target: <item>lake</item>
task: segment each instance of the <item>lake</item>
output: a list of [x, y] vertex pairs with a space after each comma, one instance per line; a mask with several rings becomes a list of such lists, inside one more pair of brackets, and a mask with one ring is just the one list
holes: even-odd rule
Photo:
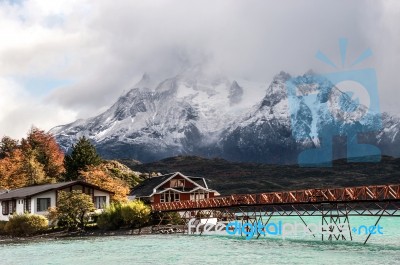
[[[243, 237], [224, 235], [208, 235], [204, 236], [175, 234], [167, 235], [147, 235], [96, 237], [91, 237], [15, 243], [6, 243], [0, 244], [0, 264], [12, 265], [31, 264], [162, 264], [302, 264], [349, 264], [353, 265], [364, 264], [400, 264], [400, 234], [397, 230], [400, 226], [400, 218], [392, 217], [382, 217], [380, 224], [383, 228], [384, 234], [372, 235], [366, 246], [362, 244], [367, 235], [361, 234], [353, 234], [354, 241], [321, 242], [319, 237], [315, 238], [311, 236], [301, 237], [292, 236], [286, 239], [270, 235], [256, 239], [247, 240]], [[350, 217], [352, 226], [374, 224], [378, 217]], [[294, 217], [287, 218], [274, 217], [276, 221], [293, 222]], [[315, 217], [309, 217], [304, 220], [308, 222], [321, 220]]]

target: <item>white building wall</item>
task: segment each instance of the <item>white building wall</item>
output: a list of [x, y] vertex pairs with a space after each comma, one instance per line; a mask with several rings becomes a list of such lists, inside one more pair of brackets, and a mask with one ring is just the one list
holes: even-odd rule
[[9, 220], [9, 216], [7, 215], [3, 215], [2, 212], [2, 204], [0, 201], [0, 221], [8, 221]]
[[31, 208], [30, 206], [31, 212], [29, 213], [33, 213], [34, 206], [36, 205], [33, 199], [31, 198], [30, 202], [31, 206]]
[[50, 207], [55, 207], [56, 205], [56, 193], [55, 191], [52, 191], [48, 192], [37, 195], [31, 197], [31, 213], [34, 214], [45, 215], [49, 212], [45, 211], [42, 211], [38, 212], [37, 209], [37, 199], [40, 198], [50, 198]]
[[19, 214], [23, 214], [24, 212], [24, 199], [17, 199], [16, 202], [16, 213]]

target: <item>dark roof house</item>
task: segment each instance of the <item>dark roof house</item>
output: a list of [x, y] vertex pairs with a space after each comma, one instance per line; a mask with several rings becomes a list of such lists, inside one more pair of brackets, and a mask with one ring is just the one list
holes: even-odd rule
[[22, 214], [26, 212], [35, 214], [46, 215], [49, 207], [53, 207], [57, 206], [57, 202], [59, 191], [68, 191], [77, 190], [91, 196], [91, 197], [96, 209], [100, 210], [110, 203], [110, 198], [113, 193], [81, 180], [73, 181], [50, 184], [36, 185], [10, 190], [2, 190], [0, 193], [0, 220], [8, 221], [10, 216], [15, 213]]
[[217, 191], [209, 188], [205, 178], [186, 176], [179, 172], [172, 173], [149, 178], [145, 180], [140, 184], [132, 189], [129, 196], [132, 199], [138, 198], [141, 199], [148, 200], [155, 203], [196, 199], [202, 199], [220, 195]]

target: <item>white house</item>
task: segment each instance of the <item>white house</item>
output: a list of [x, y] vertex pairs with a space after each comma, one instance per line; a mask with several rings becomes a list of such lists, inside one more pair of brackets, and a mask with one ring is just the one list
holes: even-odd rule
[[59, 191], [66, 191], [79, 190], [86, 194], [91, 195], [94, 204], [97, 209], [101, 209], [110, 204], [110, 196], [112, 192], [102, 189], [96, 186], [83, 181], [77, 180], [79, 181], [72, 181], [52, 184], [48, 184], [32, 186], [6, 191], [0, 192], [0, 220], [4, 221], [8, 221], [10, 216], [14, 213], [21, 214], [25, 212], [42, 215], [46, 215], [49, 207], [57, 206], [57, 197]]

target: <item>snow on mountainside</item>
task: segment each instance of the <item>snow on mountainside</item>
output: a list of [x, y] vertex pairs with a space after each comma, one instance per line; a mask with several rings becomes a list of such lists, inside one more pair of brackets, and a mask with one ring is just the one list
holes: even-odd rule
[[[86, 120], [79, 120], [70, 124], [53, 128], [51, 132], [55, 134], [58, 141], [64, 149], [68, 150], [78, 137], [84, 135], [92, 139], [101, 154], [107, 158], [134, 158], [145, 162], [182, 154], [199, 155], [211, 157], [216, 156], [239, 161], [250, 161], [272, 163], [295, 163], [299, 152], [307, 148], [319, 146], [319, 136], [323, 128], [332, 124], [338, 117], [353, 125], [363, 113], [363, 106], [354, 112], [355, 102], [344, 93], [334, 87], [330, 93], [330, 82], [319, 82], [322, 93], [308, 101], [306, 96], [309, 92], [318, 88], [313, 85], [299, 85], [301, 102], [295, 106], [296, 123], [292, 123], [286, 88], [286, 81], [291, 78], [289, 74], [282, 72], [275, 77], [269, 86], [240, 79], [229, 79], [221, 75], [206, 75], [198, 68], [194, 68], [158, 83], [146, 74], [134, 88], [120, 97], [114, 105], [102, 114]], [[399, 151], [395, 148], [400, 142], [400, 123], [398, 119], [383, 113], [382, 118], [383, 129], [377, 133], [361, 137], [362, 141], [370, 142], [379, 146], [384, 154], [398, 155]], [[308, 73], [293, 79], [300, 84], [311, 82], [315, 75]], [[338, 126], [338, 135], [347, 128]], [[368, 120], [372, 125], [376, 117], [372, 115]], [[292, 137], [293, 128], [298, 138]], [[337, 111], [346, 108], [349, 112]]]
[[[143, 160], [155, 158], [166, 155], [196, 152], [216, 141], [226, 125], [232, 122], [255, 102], [248, 101], [255, 94], [263, 95], [264, 91], [256, 89], [263, 86], [246, 83], [246, 87], [240, 87], [236, 80], [231, 81], [222, 76], [205, 76], [200, 69], [191, 69], [174, 77], [164, 80], [156, 86], [151, 84], [151, 79], [148, 75], [144, 75], [141, 81], [134, 88], [124, 95], [108, 110], [96, 117], [85, 120], [79, 120], [70, 124], [53, 128], [51, 132], [55, 134], [62, 147], [68, 150], [78, 137], [85, 135], [94, 141], [102, 154], [108, 157], [137, 156]], [[125, 149], [120, 153], [119, 148]], [[246, 94], [245, 88], [250, 90]]]

